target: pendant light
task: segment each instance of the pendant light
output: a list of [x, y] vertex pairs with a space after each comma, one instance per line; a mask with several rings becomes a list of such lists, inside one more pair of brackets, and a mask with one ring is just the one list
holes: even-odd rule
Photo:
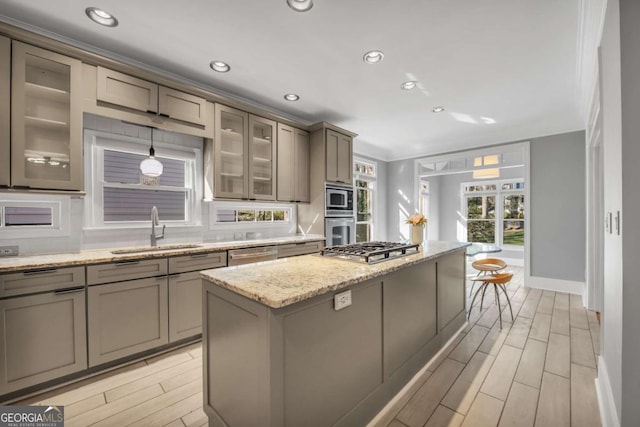
[[153, 145], [153, 134], [154, 128], [151, 128], [151, 144], [149, 152], [149, 157], [143, 160], [140, 164], [140, 170], [143, 175], [149, 177], [157, 177], [161, 176], [163, 171], [163, 167], [162, 163], [155, 158], [155, 151]]

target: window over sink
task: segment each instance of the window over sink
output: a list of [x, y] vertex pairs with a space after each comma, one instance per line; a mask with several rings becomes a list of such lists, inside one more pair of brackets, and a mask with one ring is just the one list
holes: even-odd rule
[[162, 222], [184, 225], [197, 225], [200, 220], [199, 212], [201, 187], [197, 178], [201, 163], [202, 147], [169, 144], [154, 140], [157, 158], [163, 165], [163, 173], [160, 177], [158, 185], [151, 186], [141, 182], [139, 164], [148, 154], [150, 140], [94, 131], [85, 130], [85, 179], [87, 194], [85, 208], [88, 214], [85, 225], [90, 228], [118, 228], [145, 225], [150, 221], [150, 213], [153, 206], [157, 207]]

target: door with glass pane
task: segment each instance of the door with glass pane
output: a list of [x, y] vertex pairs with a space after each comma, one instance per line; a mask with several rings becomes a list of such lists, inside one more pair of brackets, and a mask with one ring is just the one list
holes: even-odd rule
[[249, 121], [249, 198], [260, 200], [276, 200], [275, 162], [276, 156], [276, 122], [260, 117], [251, 115]]
[[356, 242], [367, 242], [372, 240], [373, 203], [373, 192], [375, 183], [370, 181], [357, 179], [356, 184], [357, 215], [356, 216]]
[[524, 195], [520, 194], [503, 195], [503, 210], [504, 214], [503, 218], [502, 239], [502, 244], [505, 245], [524, 246], [525, 222], [524, 210], [525, 202]]
[[14, 41], [12, 56], [12, 138], [11, 171], [12, 185], [47, 189], [82, 190], [82, 135], [81, 86], [81, 62], [74, 59], [22, 43]]
[[248, 146], [248, 114], [244, 112], [223, 105], [215, 104], [215, 124], [216, 129], [215, 138], [215, 167], [214, 171], [215, 177], [215, 197], [243, 199], [248, 198], [248, 174], [247, 168]]

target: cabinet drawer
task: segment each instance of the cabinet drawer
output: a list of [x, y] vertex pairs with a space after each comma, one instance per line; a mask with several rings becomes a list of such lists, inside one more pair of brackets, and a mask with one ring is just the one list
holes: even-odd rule
[[157, 347], [168, 343], [168, 297], [166, 276], [88, 287], [88, 312], [89, 366], [91, 367]]
[[85, 285], [85, 274], [84, 267], [73, 267], [69, 268], [30, 270], [17, 273], [0, 274], [0, 297], [15, 296], [59, 289], [72, 288]]
[[291, 244], [287, 244], [278, 246], [278, 258], [282, 258], [286, 257], [316, 253], [320, 252], [324, 246], [323, 241], [318, 241], [314, 242], [303, 242]]
[[80, 371], [87, 368], [86, 326], [85, 317], [85, 292], [83, 287], [75, 291], [27, 296], [0, 301], [0, 382], [0, 395], [15, 391]]
[[87, 267], [87, 281], [89, 285], [93, 285], [149, 277], [167, 275], [167, 258], [160, 259], [126, 261], [97, 265], [92, 265]]
[[224, 267], [227, 265], [227, 251], [223, 251], [219, 252], [196, 254], [169, 258], [169, 273], [172, 274], [193, 271], [197, 271], [215, 268]]
[[205, 126], [206, 106], [206, 100], [202, 98], [166, 87], [159, 86], [159, 97], [158, 112], [162, 115], [178, 120], [202, 126]]
[[97, 100], [106, 102], [145, 112], [157, 112], [158, 106], [158, 85], [154, 83], [101, 67], [97, 67]]

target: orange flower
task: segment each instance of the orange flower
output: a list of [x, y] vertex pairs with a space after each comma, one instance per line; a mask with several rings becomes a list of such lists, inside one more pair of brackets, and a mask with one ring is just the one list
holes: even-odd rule
[[421, 214], [415, 214], [411, 216], [406, 220], [406, 224], [410, 224], [416, 226], [425, 226], [427, 222], [427, 219]]

